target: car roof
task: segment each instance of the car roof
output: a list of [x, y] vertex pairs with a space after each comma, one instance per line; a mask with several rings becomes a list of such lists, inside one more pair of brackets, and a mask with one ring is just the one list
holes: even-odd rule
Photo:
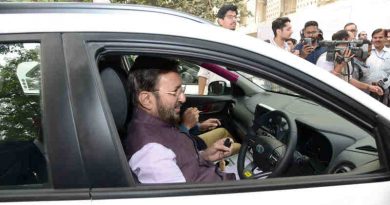
[[78, 13], [106, 13], [111, 11], [116, 13], [121, 12], [137, 11], [141, 11], [154, 12], [162, 14], [163, 13], [189, 19], [198, 22], [212, 24], [212, 22], [206, 20], [186, 13], [175, 10], [159, 7], [149, 6], [145, 5], [127, 4], [103, 4], [81, 3], [12, 3], [6, 2], [4, 3], [0, 3], [0, 13], [4, 14], [7, 13], [9, 14], [14, 13]]
[[359, 101], [370, 109], [390, 119], [390, 109], [385, 109], [385, 106], [372, 98], [367, 98], [366, 94], [354, 88], [353, 86], [312, 64], [307, 61], [293, 55], [263, 41], [240, 33], [231, 31], [214, 25], [210, 22], [197, 17], [170, 9], [139, 5], [99, 4], [61, 3], [0, 3], [0, 19], [2, 19], [2, 25], [0, 28], [0, 34], [25, 33], [60, 32], [109, 32], [154, 34], [184, 37], [209, 41], [216, 42], [224, 44], [254, 52], [288, 65], [336, 88], [345, 94]]

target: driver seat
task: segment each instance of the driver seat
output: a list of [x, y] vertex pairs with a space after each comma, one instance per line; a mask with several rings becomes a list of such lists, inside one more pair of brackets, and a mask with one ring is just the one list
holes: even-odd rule
[[115, 124], [122, 142], [127, 134], [127, 126], [131, 118], [132, 109], [132, 105], [130, 105], [130, 96], [128, 91], [127, 82], [127, 75], [126, 70], [122, 69], [121, 62], [121, 56], [109, 56], [98, 66], [101, 68], [100, 75], [103, 85], [109, 106], [111, 110], [115, 123]]

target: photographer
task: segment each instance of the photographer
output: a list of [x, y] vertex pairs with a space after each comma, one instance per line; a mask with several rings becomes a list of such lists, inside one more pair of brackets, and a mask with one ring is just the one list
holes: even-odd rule
[[299, 56], [314, 64], [316, 64], [317, 61], [320, 55], [327, 51], [326, 50], [326, 49], [322, 47], [318, 44], [318, 39], [320, 32], [319, 28], [318, 27], [318, 23], [315, 21], [310, 21], [306, 22], [302, 31], [301, 32], [301, 42], [296, 46], [294, 50], [298, 50], [299, 52]]
[[[338, 44], [337, 47], [342, 49], [341, 51], [335, 52], [334, 61], [327, 61], [326, 56], [327, 58], [327, 52], [321, 55], [318, 60], [316, 65], [331, 72], [333, 74], [341, 78], [350, 83], [354, 86], [362, 90], [372, 92], [378, 95], [383, 96], [383, 90], [378, 86], [364, 83], [357, 80], [351, 77], [352, 72], [352, 67], [351, 60], [354, 56], [346, 43]], [[343, 41], [347, 41], [349, 37], [348, 31], [342, 30], [339, 31], [332, 35], [332, 41], [336, 40]]]
[[355, 56], [353, 59], [353, 67], [352, 76], [353, 78], [365, 83], [371, 84], [372, 83], [368, 78], [369, 75], [371, 70], [370, 70], [368, 65], [366, 63], [367, 58], [369, 57], [371, 53], [371, 49], [372, 43], [368, 40], [362, 40], [363, 44], [363, 45], [367, 45], [368, 50], [367, 51], [367, 55], [359, 56]]

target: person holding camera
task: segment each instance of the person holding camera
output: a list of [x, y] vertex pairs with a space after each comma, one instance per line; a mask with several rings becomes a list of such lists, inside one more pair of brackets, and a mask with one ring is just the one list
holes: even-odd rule
[[372, 44], [369, 40], [365, 39], [366, 40], [362, 40], [363, 44], [361, 47], [363, 47], [365, 44], [367, 48], [367, 55], [355, 56], [353, 59], [353, 67], [352, 76], [353, 78], [365, 83], [372, 84], [372, 80], [371, 82], [368, 77], [370, 73], [370, 71], [369, 67], [366, 63], [367, 58], [371, 55], [371, 48]]
[[318, 44], [318, 39], [320, 32], [319, 33], [318, 23], [315, 21], [310, 21], [306, 22], [302, 31], [301, 32], [301, 41], [295, 48], [295, 50], [299, 50], [299, 56], [314, 64], [316, 64], [317, 61], [320, 55], [327, 51], [326, 50], [326, 49]]
[[[326, 57], [327, 53], [322, 54], [319, 58], [316, 65], [322, 68], [327, 70], [338, 77], [339, 77], [348, 82], [354, 86], [364, 91], [375, 93], [380, 96], [383, 96], [383, 91], [380, 86], [364, 83], [352, 78], [352, 65], [351, 61], [354, 55], [348, 47], [348, 43], [342, 43], [337, 45], [339, 51], [335, 53], [334, 61], [327, 61]], [[347, 41], [350, 37], [348, 31], [344, 30], [337, 31], [332, 37], [332, 41]]]

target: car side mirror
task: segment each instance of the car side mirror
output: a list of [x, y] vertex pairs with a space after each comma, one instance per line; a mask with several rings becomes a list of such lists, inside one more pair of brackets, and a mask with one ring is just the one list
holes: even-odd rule
[[39, 95], [40, 89], [40, 63], [35, 61], [28, 61], [30, 62], [25, 62], [19, 63], [16, 70], [16, 74], [23, 90], [24, 94], [29, 95]]
[[211, 82], [208, 86], [208, 95], [221, 95], [225, 94], [225, 92], [227, 89], [227, 83], [224, 81], [213, 81], [215, 82]]

